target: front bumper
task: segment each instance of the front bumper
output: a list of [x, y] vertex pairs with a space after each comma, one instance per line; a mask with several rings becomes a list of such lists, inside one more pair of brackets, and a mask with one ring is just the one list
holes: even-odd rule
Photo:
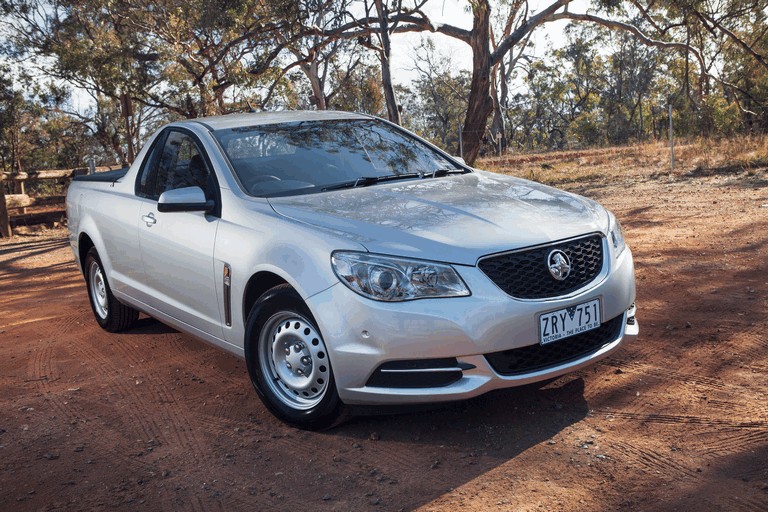
[[[639, 328], [634, 312], [635, 288], [634, 270], [631, 251], [627, 249], [605, 269], [593, 284], [566, 297], [543, 300], [517, 300], [506, 295], [476, 267], [454, 266], [473, 293], [468, 297], [443, 299], [427, 299], [398, 303], [377, 302], [359, 296], [340, 283], [306, 300], [326, 341], [340, 398], [349, 405], [409, 404], [466, 399], [495, 389], [522, 385], [555, 377], [589, 365], [615, 351], [625, 339], [636, 336]], [[496, 371], [486, 358], [487, 354], [538, 345], [538, 313], [583, 303], [594, 298], [601, 298], [603, 323], [614, 319], [621, 325], [610, 337], [592, 350], [532, 371], [505, 375]], [[418, 387], [387, 386], [373, 373], [391, 363], [388, 377], [396, 379], [398, 372], [405, 380], [418, 374], [433, 384]], [[431, 372], [454, 372], [447, 384], [427, 376]], [[412, 365], [397, 366], [399, 361], [435, 360], [436, 364]], [[568, 337], [555, 343], [569, 343]]]

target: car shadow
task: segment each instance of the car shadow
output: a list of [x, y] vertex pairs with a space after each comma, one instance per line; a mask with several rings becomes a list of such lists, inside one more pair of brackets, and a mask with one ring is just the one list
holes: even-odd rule
[[[525, 422], [521, 422], [521, 417], [533, 418], [537, 415], [546, 419], [545, 425], [536, 425], [537, 437], [541, 440], [549, 439], [566, 426], [584, 418], [588, 412], [588, 406], [584, 398], [584, 382], [582, 378], [563, 379], [512, 388], [496, 390], [466, 401], [408, 406], [388, 407], [353, 408], [352, 418], [344, 425], [330, 432], [335, 434], [359, 439], [369, 439], [372, 432], [379, 428], [389, 432], [388, 439], [401, 442], [412, 442], [414, 433], [424, 429], [431, 432], [443, 430], [447, 433], [458, 429], [463, 440], [467, 429], [477, 428], [506, 430], [526, 427]], [[502, 454], [511, 445], [503, 435], [492, 444], [498, 444]], [[442, 436], [434, 442], [446, 441], [450, 438]], [[535, 418], [535, 423], [539, 423], [540, 418]], [[486, 444], [482, 440], [478, 446]]]
[[588, 416], [589, 408], [584, 396], [584, 379], [571, 375], [542, 386], [532, 385], [494, 391], [471, 400], [438, 406], [401, 409], [400, 414], [394, 409], [379, 408], [378, 414], [356, 416], [344, 425], [323, 433], [306, 435], [345, 439], [349, 449], [336, 455], [329, 464], [336, 466], [342, 476], [347, 470], [364, 469], [357, 477], [360, 487], [374, 489], [371, 504], [377, 500], [388, 510], [413, 510], [429, 503], [489, 472], [503, 470], [503, 466], [535, 446], [546, 442], [553, 453], [565, 448], [558, 434]]
[[[546, 443], [552, 452], [567, 451], [561, 433], [589, 415], [589, 407], [584, 395], [584, 380], [577, 374], [530, 385], [494, 391], [466, 401], [403, 407], [354, 408], [352, 417], [339, 426], [322, 432], [297, 431], [271, 416], [240, 383], [245, 379], [241, 360], [212, 348], [210, 356], [216, 360], [207, 371], [194, 369], [195, 377], [212, 383], [232, 371], [240, 375], [231, 379], [241, 392], [230, 398], [232, 410], [226, 415], [202, 415], [192, 420], [193, 424], [203, 420], [212, 437], [228, 453], [237, 453], [238, 463], [259, 469], [265, 460], [270, 461], [269, 470], [255, 470], [261, 486], [270, 490], [267, 496], [257, 494], [244, 501], [257, 508], [275, 505], [271, 498], [298, 495], [319, 510], [359, 510], [375, 503], [385, 510], [413, 510], [437, 500], [449, 492], [503, 467], [535, 446]], [[156, 320], [143, 316], [125, 335], [157, 335], [177, 332]], [[240, 440], [218, 437], [220, 424], [226, 424], [226, 432], [241, 432], [244, 438]], [[207, 350], [190, 336], [180, 334], [181, 345]], [[217, 474], [221, 478], [231, 478], [240, 485], [247, 486], [245, 477], [224, 471]], [[336, 496], [333, 489], [345, 489], [351, 485], [360, 488], [362, 492]], [[307, 484], [300, 490], [294, 488], [293, 480], [282, 477], [288, 473]], [[307, 456], [313, 462], [304, 468]]]
[[126, 334], [147, 335], [155, 335], [177, 333], [177, 330], [151, 317], [142, 314], [138, 320], [128, 330], [124, 331]]

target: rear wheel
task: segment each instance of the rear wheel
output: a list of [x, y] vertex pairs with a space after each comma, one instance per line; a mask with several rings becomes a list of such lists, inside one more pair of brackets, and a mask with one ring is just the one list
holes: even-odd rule
[[346, 409], [338, 396], [332, 369], [325, 344], [313, 317], [296, 291], [288, 285], [280, 285], [269, 290], [258, 299], [249, 316], [246, 331], [246, 357], [250, 377], [258, 394], [267, 408], [276, 416], [287, 423], [303, 429], [320, 430], [331, 427], [343, 421]]
[[87, 254], [85, 262], [85, 276], [90, 303], [96, 320], [102, 328], [110, 332], [117, 332], [129, 328], [138, 318], [139, 312], [119, 302], [114, 296], [108, 283], [102, 263], [95, 248], [91, 248]]

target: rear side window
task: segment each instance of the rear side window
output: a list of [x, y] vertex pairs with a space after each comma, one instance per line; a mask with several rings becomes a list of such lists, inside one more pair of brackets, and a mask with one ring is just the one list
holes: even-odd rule
[[150, 199], [157, 200], [163, 192], [184, 187], [197, 186], [204, 190], [208, 195], [211, 182], [209, 178], [210, 172], [198, 146], [192, 137], [180, 131], [170, 131], [165, 139], [154, 146], [143, 167], [137, 185], [137, 195]]

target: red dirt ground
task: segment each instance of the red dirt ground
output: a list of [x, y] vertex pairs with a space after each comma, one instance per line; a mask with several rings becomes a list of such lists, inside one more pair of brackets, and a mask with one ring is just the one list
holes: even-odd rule
[[638, 172], [607, 183], [570, 188], [602, 201], [621, 218], [636, 259], [640, 337], [602, 363], [544, 386], [501, 391], [434, 411], [361, 417], [324, 433], [303, 432], [283, 425], [266, 412], [251, 388], [243, 362], [148, 318], [124, 334], [108, 334], [98, 327], [89, 308], [83, 279], [74, 265], [63, 229], [0, 240], [0, 510], [319, 510], [519, 511], [524, 510], [768, 510], [768, 177], [765, 170], [743, 173], [726, 170], [655, 177]]

